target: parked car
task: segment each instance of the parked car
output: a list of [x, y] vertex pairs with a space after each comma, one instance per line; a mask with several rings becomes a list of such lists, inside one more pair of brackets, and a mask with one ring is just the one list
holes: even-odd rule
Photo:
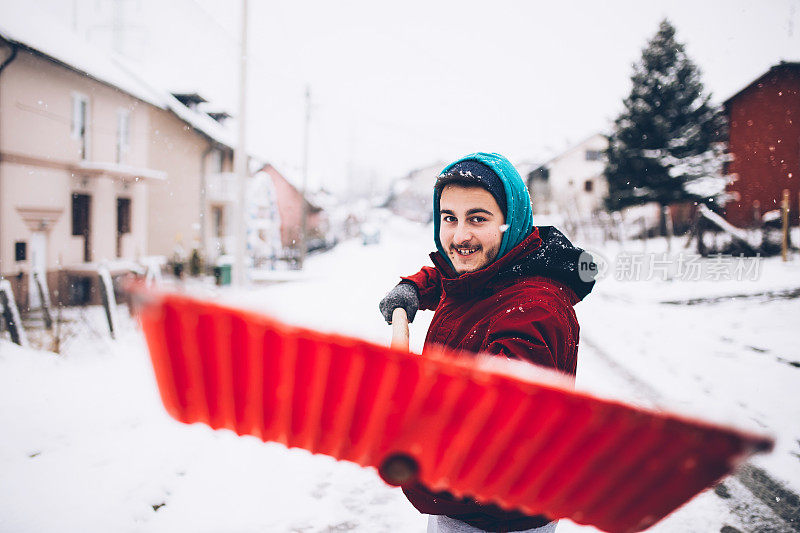
[[366, 223], [361, 225], [360, 233], [361, 235], [363, 245], [378, 244], [380, 241], [381, 233], [379, 228], [372, 224]]

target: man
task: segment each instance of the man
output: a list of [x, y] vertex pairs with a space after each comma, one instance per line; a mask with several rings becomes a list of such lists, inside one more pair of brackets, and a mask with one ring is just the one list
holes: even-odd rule
[[[405, 278], [380, 302], [380, 310], [389, 324], [394, 309], [402, 306], [411, 322], [419, 309], [436, 310], [424, 342], [426, 347], [439, 344], [458, 351], [482, 352], [523, 360], [575, 376], [579, 330], [573, 306], [591, 291], [594, 281], [579, 271], [579, 258], [583, 251], [575, 247], [554, 227], [534, 227], [530, 197], [523, 180], [508, 160], [498, 154], [476, 153], [465, 157], [446, 167], [439, 176], [434, 187], [434, 241], [438, 250], [430, 255], [435, 267], [424, 267], [416, 274]], [[542, 516], [527, 516], [519, 512], [510, 512], [493, 505], [481, 505], [470, 499], [457, 499], [448, 493], [433, 493], [418, 484], [403, 489], [409, 500], [420, 512], [430, 514], [429, 531], [450, 532], [511, 531], [552, 532], [557, 524]]]

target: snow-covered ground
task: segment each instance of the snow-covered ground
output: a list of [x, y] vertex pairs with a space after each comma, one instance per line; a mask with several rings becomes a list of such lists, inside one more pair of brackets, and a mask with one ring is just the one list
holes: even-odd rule
[[[0, 343], [0, 532], [59, 532], [158, 531], [313, 532], [348, 531], [423, 532], [427, 521], [410, 506], [398, 489], [386, 486], [372, 470], [198, 425], [188, 426], [172, 421], [161, 407], [144, 343], [132, 320], [127, 322], [117, 342], [93, 334], [60, 355]], [[794, 328], [800, 315], [800, 259], [781, 264], [780, 259], [762, 260], [746, 280], [718, 279], [721, 267], [708, 267], [715, 260], [706, 260], [697, 280], [676, 270], [677, 256], [650, 277], [629, 272], [635, 255], [649, 267], [649, 254], [662, 252], [665, 242], [649, 241], [645, 251], [637, 241], [626, 246], [587, 244], [607, 260], [609, 267], [593, 293], [576, 307], [582, 327], [577, 386], [596, 393], [648, 405], [666, 406], [776, 435], [776, 452], [754, 459], [753, 464], [796, 493], [800, 491], [800, 406], [796, 392], [800, 384], [800, 354]], [[401, 275], [417, 271], [432, 247], [430, 228], [391, 218], [383, 229], [381, 244], [365, 246], [354, 240], [308, 260], [306, 271], [286, 282], [257, 285], [246, 291], [223, 290], [218, 297], [232, 303], [264, 311], [285, 321], [387, 343], [391, 333], [378, 312], [376, 303]], [[727, 478], [724, 491], [707, 491], [657, 525], [652, 531], [719, 531], [725, 525], [743, 531], [784, 530], [771, 521], [768, 506], [751, 497], [738, 478]], [[432, 313], [422, 312], [411, 326], [412, 349], [419, 351]], [[595, 530], [562, 521], [558, 529], [560, 533]]]

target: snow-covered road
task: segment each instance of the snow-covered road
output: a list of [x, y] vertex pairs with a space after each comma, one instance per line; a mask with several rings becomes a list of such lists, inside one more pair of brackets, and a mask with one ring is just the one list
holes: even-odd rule
[[[61, 357], [0, 343], [0, 532], [204, 531], [269, 532], [383, 531], [388, 532], [425, 531], [425, 521], [396, 489], [385, 486], [374, 471], [235, 435], [172, 422], [161, 408], [142, 338], [131, 323], [116, 342], [93, 338]], [[701, 495], [656, 526], [652, 531], [796, 531], [778, 516], [792, 513], [791, 493], [782, 493], [784, 508], [771, 507], [752, 495], [752, 481], [760, 472], [796, 493], [800, 490], [800, 408], [796, 392], [800, 385], [800, 354], [794, 328], [800, 315], [800, 300], [781, 296], [800, 286], [800, 264], [766, 260], [756, 281], [619, 281], [612, 274], [599, 282], [594, 293], [576, 307], [582, 330], [577, 386], [595, 393], [648, 405], [662, 405], [777, 435], [776, 452], [752, 461], [755, 469]], [[327, 253], [310, 258], [301, 279], [220, 294], [225, 301], [267, 312], [285, 321], [387, 343], [391, 332], [377, 311], [377, 302], [401, 275], [417, 271], [431, 247], [430, 228], [392, 219], [385, 225], [381, 244], [368, 246], [352, 240]], [[411, 326], [412, 348], [419, 352], [432, 312], [422, 312]], [[561, 532], [595, 531], [563, 520], [557, 529]], [[600, 252], [608, 259], [620, 251], [604, 247]], [[661, 302], [696, 300], [693, 305]], [[761, 294], [733, 299], [720, 296]]]

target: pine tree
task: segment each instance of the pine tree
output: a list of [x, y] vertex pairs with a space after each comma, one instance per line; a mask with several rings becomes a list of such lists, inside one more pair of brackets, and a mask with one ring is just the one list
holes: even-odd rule
[[675, 41], [675, 28], [664, 19], [657, 33], [643, 50], [641, 60], [634, 65], [631, 94], [624, 100], [624, 110], [616, 120], [614, 129], [610, 136], [605, 173], [609, 186], [608, 208], [613, 210], [654, 201], [663, 206], [682, 201], [701, 201], [713, 204], [723, 199], [725, 184], [721, 169], [725, 160], [723, 137], [727, 123], [720, 109], [710, 104], [710, 95], [704, 95], [699, 70], [687, 55], [682, 44]]

